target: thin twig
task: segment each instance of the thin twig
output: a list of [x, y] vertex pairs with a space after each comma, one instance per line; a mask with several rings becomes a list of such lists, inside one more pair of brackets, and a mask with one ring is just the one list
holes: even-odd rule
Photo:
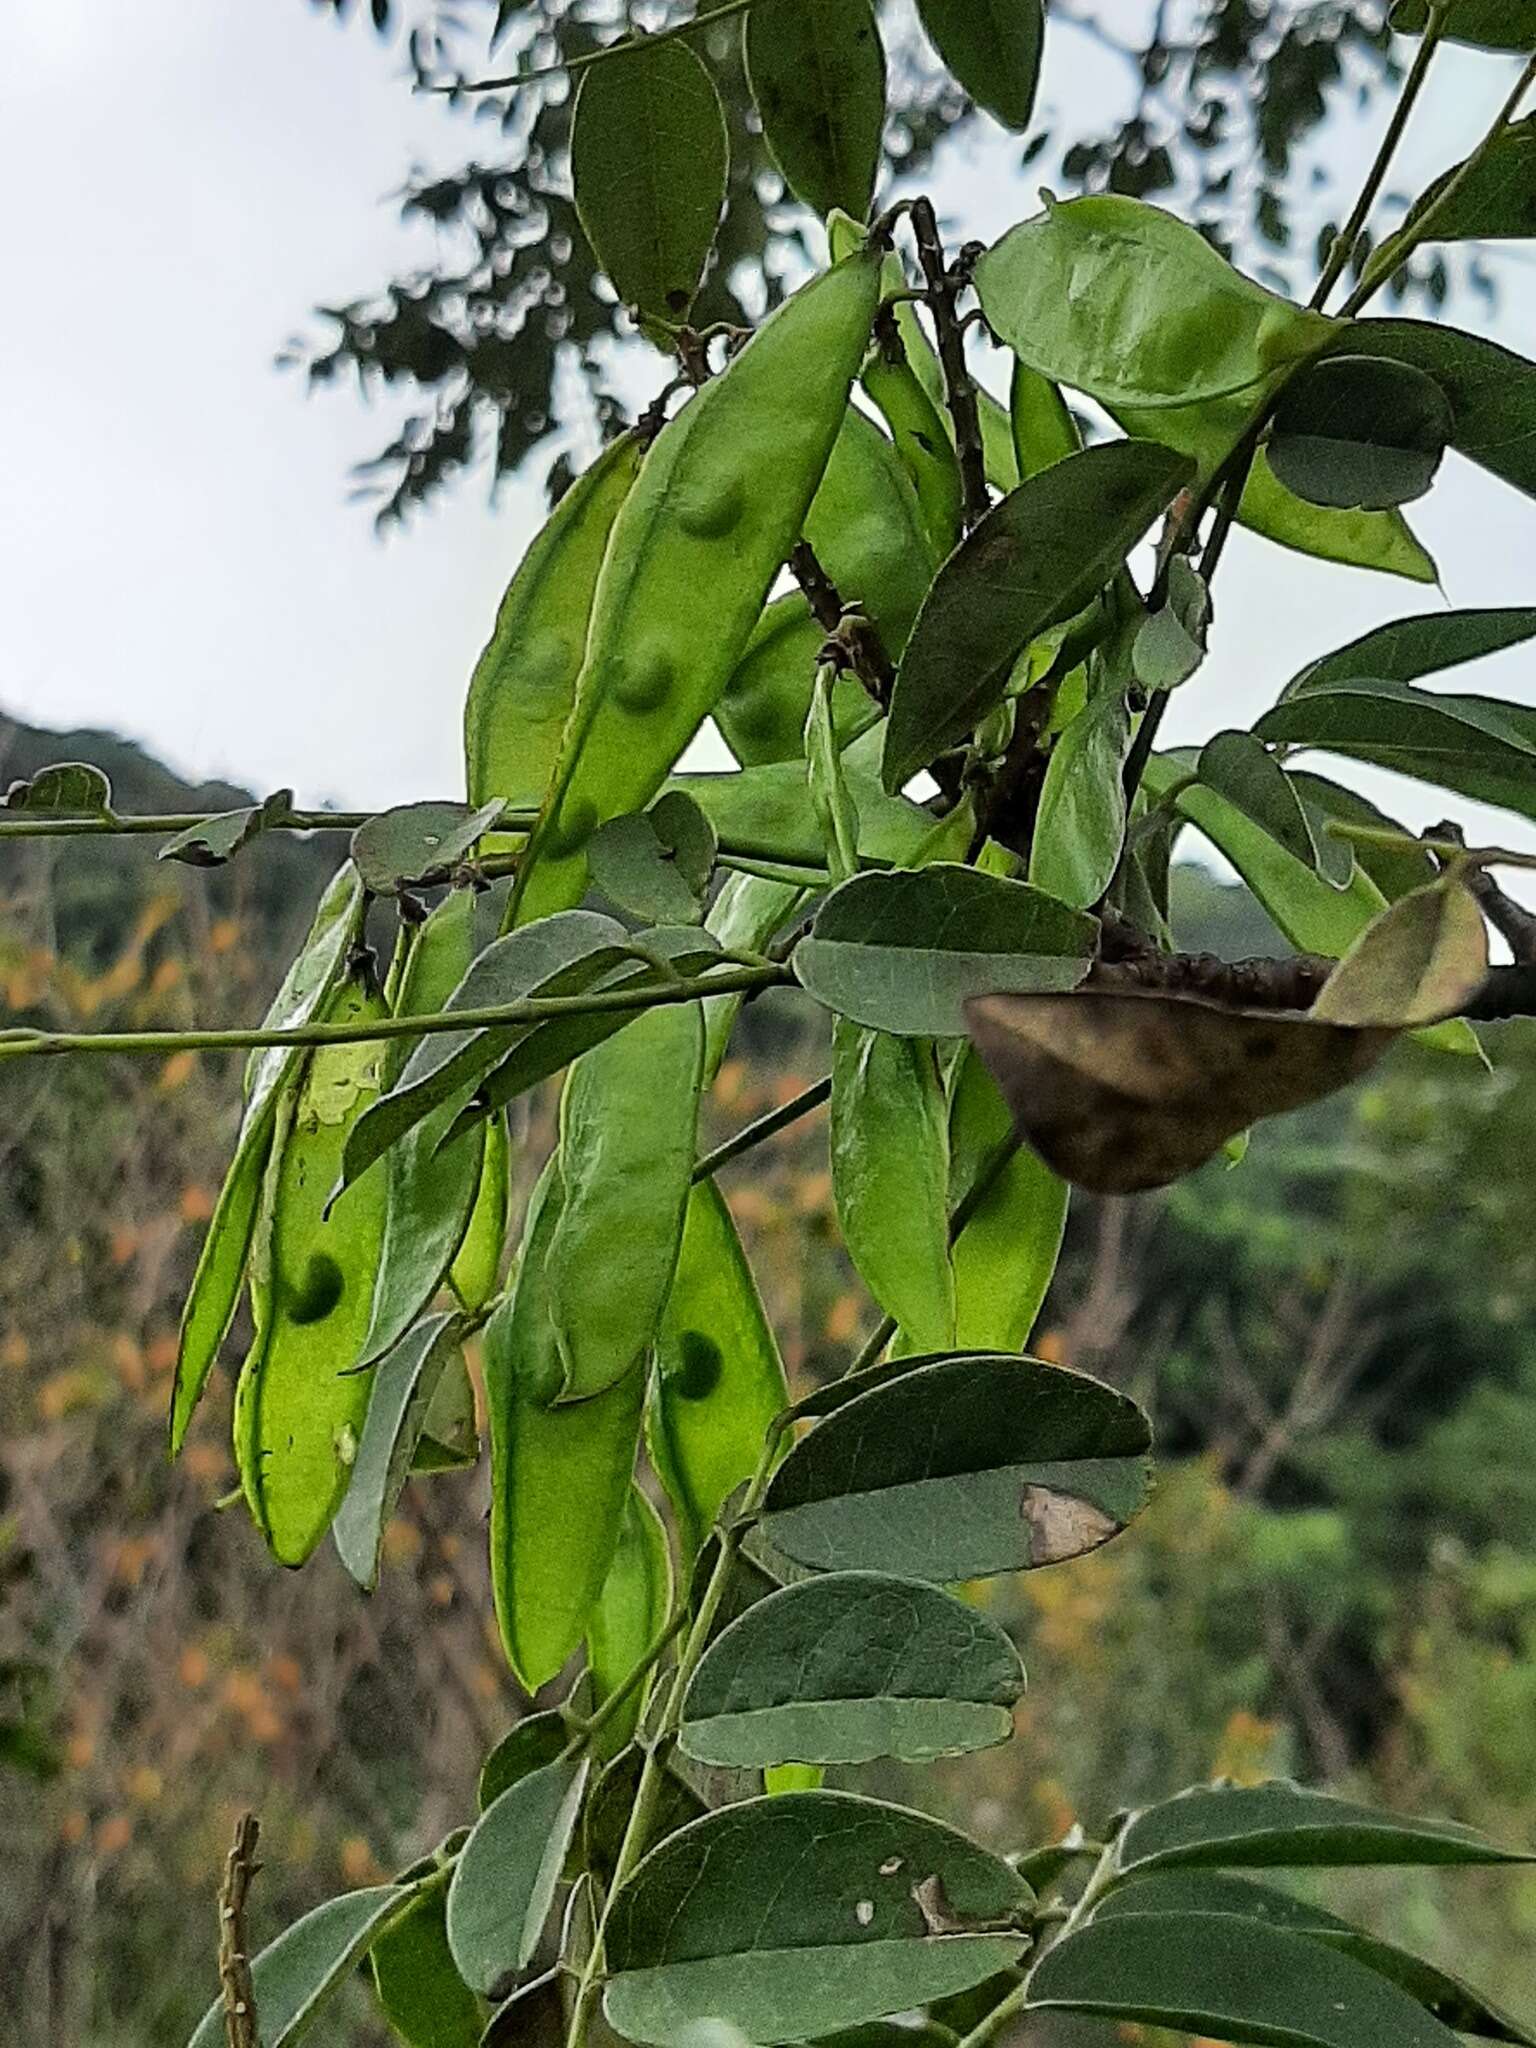
[[1523, 68], [1515, 85], [1479, 144], [1447, 181], [1441, 191], [1417, 220], [1411, 220], [1373, 254], [1356, 287], [1339, 308], [1343, 318], [1358, 314], [1380, 288], [1390, 280], [1422, 243], [1431, 238], [1436, 221], [1450, 209], [1517, 115], [1521, 102], [1536, 79], [1536, 53]]
[[1444, 4], [1431, 6], [1430, 16], [1411, 67], [1374, 160], [1355, 203], [1343, 227], [1336, 233], [1309, 304], [1313, 310], [1323, 310], [1329, 293], [1352, 261], [1372, 208], [1424, 84], [1432, 60], [1445, 32], [1448, 10]]
[[755, 0], [723, 0], [720, 4], [686, 20], [644, 35], [625, 37], [603, 47], [524, 72], [475, 81], [458, 80], [448, 84], [422, 86], [421, 90], [435, 94], [451, 95], [505, 90], [514, 91], [532, 82], [581, 69], [641, 46], [649, 47], [705, 29], [718, 22], [746, 12]]
[[831, 1082], [828, 1078], [813, 1083], [788, 1102], [765, 1114], [702, 1157], [694, 1168], [693, 1181], [697, 1183], [710, 1179], [723, 1167], [813, 1112], [830, 1098]]
[[787, 563], [808, 602], [813, 616], [827, 637], [826, 657], [834, 660], [839, 668], [853, 673], [880, 709], [888, 709], [896, 672], [877, 628], [856, 606], [847, 605], [808, 541], [801, 539], [792, 550]]
[[599, 990], [582, 995], [529, 998], [506, 1004], [374, 1019], [357, 1025], [311, 1024], [286, 1028], [92, 1033], [57, 1032], [28, 1028], [0, 1032], [0, 1059], [79, 1052], [166, 1053], [184, 1050], [246, 1050], [260, 1047], [346, 1044], [535, 1023], [581, 1015], [627, 1012], [792, 984], [796, 979], [787, 967], [766, 963], [760, 967], [747, 966], [672, 984]]
[[947, 402], [955, 430], [956, 452], [961, 474], [965, 520], [968, 529], [985, 517], [991, 502], [986, 479], [984, 451], [975, 386], [966, 361], [964, 342], [956, 309], [957, 284], [946, 262], [932, 203], [925, 197], [913, 201], [910, 213], [919, 259], [927, 286], [927, 299], [934, 321], [939, 354], [945, 377]]
[[227, 2048], [261, 2048], [245, 1923], [245, 1909], [250, 1887], [260, 1866], [254, 1861], [260, 1826], [254, 1813], [245, 1812], [237, 1822], [220, 1892], [218, 1961]]

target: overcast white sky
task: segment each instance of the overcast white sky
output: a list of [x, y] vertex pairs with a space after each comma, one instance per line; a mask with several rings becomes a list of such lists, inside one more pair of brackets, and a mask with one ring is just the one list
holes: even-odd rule
[[[389, 196], [411, 160], [446, 168], [469, 157], [481, 137], [404, 87], [396, 55], [356, 24], [340, 30], [295, 0], [9, 0], [0, 121], [7, 315], [0, 328], [4, 463], [0, 467], [0, 710], [46, 726], [101, 725], [132, 735], [183, 770], [360, 806], [460, 793], [459, 710], [467, 674], [540, 507], [533, 489], [505, 486], [493, 511], [483, 481], [469, 481], [398, 536], [376, 540], [367, 511], [346, 501], [347, 467], [386, 439], [394, 401], [370, 411], [340, 388], [306, 399], [302, 377], [273, 369], [273, 353], [318, 300], [360, 293], [414, 260]], [[1170, 736], [1184, 740], [1252, 717], [1301, 662], [1382, 619], [1442, 602], [1412, 585], [1309, 563], [1238, 536], [1222, 573], [1213, 660], [1177, 701]], [[1536, 602], [1536, 506], [1453, 459], [1433, 497], [1414, 512], [1455, 605]], [[1501, 62], [1452, 52], [1404, 161], [1425, 175], [1469, 147], [1505, 86]], [[968, 234], [990, 235], [1036, 205], [1000, 136], [948, 168], [937, 189]], [[1074, 36], [1058, 33], [1047, 97], [1101, 107], [1123, 79]], [[1499, 337], [1530, 350], [1533, 274], [1504, 262]], [[1483, 667], [1478, 684], [1536, 701], [1536, 656], [1520, 650]], [[1370, 136], [1346, 113], [1329, 143], [1347, 177]], [[1415, 823], [1439, 813], [1434, 793], [1412, 789], [1400, 807]], [[1122, 0], [1132, 29], [1142, 0]]]

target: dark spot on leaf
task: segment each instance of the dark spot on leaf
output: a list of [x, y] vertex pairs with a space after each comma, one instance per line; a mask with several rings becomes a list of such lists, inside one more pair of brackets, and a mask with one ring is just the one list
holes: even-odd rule
[[680, 1361], [670, 1378], [671, 1388], [684, 1400], [702, 1400], [712, 1393], [720, 1380], [723, 1368], [723, 1358], [719, 1346], [704, 1333], [690, 1330], [683, 1334], [680, 1347]]
[[1020, 1511], [1031, 1532], [1031, 1564], [1039, 1566], [1068, 1559], [1098, 1547], [1116, 1533], [1120, 1524], [1090, 1503], [1050, 1488], [1027, 1483], [1021, 1490]]
[[338, 1263], [328, 1253], [314, 1252], [310, 1256], [289, 1306], [289, 1318], [295, 1324], [306, 1325], [321, 1321], [335, 1309], [344, 1291], [344, 1279]]

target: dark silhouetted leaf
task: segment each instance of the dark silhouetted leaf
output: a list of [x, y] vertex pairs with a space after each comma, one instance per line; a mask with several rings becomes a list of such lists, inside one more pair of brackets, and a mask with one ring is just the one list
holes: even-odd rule
[[[1447, 30], [1451, 39], [1498, 50], [1523, 51], [1536, 50], [1536, 0], [1457, 0], [1451, 11]], [[1391, 11], [1390, 26], [1401, 33], [1420, 34], [1428, 25], [1431, 0], [1397, 0]]]
[[685, 43], [674, 40], [632, 49], [592, 65], [583, 73], [571, 121], [570, 151], [577, 212], [594, 253], [625, 304], [673, 325], [687, 319], [716, 235], [727, 187], [727, 135], [718, 93], [704, 64]]
[[67, 762], [45, 766], [30, 778], [12, 782], [0, 799], [0, 810], [99, 817], [110, 816], [111, 784], [103, 771], [89, 763]]
[[1373, 319], [1350, 323], [1341, 347], [1345, 353], [1408, 364], [1430, 376], [1449, 400], [1453, 418], [1450, 446], [1527, 495], [1536, 495], [1536, 364], [1494, 343], [1445, 325], [1404, 320]]
[[1044, 39], [1044, 0], [919, 0], [919, 12], [924, 26], [946, 64], [972, 98], [1009, 129], [1021, 134], [1028, 129], [1035, 99]]
[[1358, 682], [1409, 682], [1521, 643], [1536, 635], [1536, 608], [1502, 608], [1443, 611], [1395, 620], [1310, 663], [1286, 686], [1285, 697], [1313, 689]]
[[1157, 516], [1194, 473], [1190, 460], [1148, 440], [1103, 444], [1064, 459], [1025, 482], [994, 507], [942, 567], [923, 605], [899, 665], [881, 763], [885, 788], [895, 791], [944, 750], [963, 738], [1002, 700], [1013, 661], [1032, 638], [1081, 610], [1108, 581]]
[[886, 67], [883, 48], [870, 0], [758, 0], [745, 17], [744, 50], [748, 82], [760, 115], [767, 147], [791, 191], [821, 217], [837, 208], [862, 221], [868, 215], [880, 161], [885, 112]]
[[819, 1570], [881, 1569], [943, 1583], [1053, 1563], [1096, 1548], [1123, 1528], [1145, 1501], [1150, 1426], [1136, 1403], [1095, 1379], [1012, 1354], [954, 1354], [902, 1370], [840, 1407], [793, 1449], [774, 1477], [765, 1502], [763, 1529], [770, 1542], [794, 1561]]
[[1270, 468], [1282, 485], [1310, 503], [1346, 509], [1385, 510], [1416, 499], [1429, 490], [1455, 426], [1451, 405], [1435, 380], [1410, 366], [1369, 356], [1335, 355], [1301, 370], [1289, 381], [1274, 414], [1267, 452]]
[[[1260, 740], [1248, 731], [1234, 730], [1219, 733], [1202, 748], [1196, 768], [1202, 783], [1222, 796], [1267, 833], [1298, 860], [1311, 867], [1319, 867], [1318, 850], [1300, 798], [1290, 777]], [[1347, 881], [1351, 863], [1346, 850], [1343, 879]]]
[[491, 1750], [480, 1767], [477, 1788], [478, 1805], [482, 1813], [513, 1784], [543, 1766], [554, 1762], [569, 1743], [571, 1728], [562, 1715], [554, 1710], [529, 1715], [520, 1721]]

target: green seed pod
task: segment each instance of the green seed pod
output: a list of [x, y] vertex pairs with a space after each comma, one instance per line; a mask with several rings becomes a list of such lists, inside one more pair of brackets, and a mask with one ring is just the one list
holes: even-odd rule
[[797, 291], [659, 436], [617, 520], [595, 598], [588, 647], [553, 787], [518, 879], [513, 917], [523, 923], [578, 902], [586, 886], [586, 842], [603, 820], [645, 807], [726, 687], [777, 574], [800, 533], [845, 415], [849, 390], [867, 341], [879, 288], [880, 254], [870, 245]]
[[633, 431], [618, 438], [566, 492], [521, 561], [502, 600], [493, 633], [473, 672], [463, 712], [468, 800], [477, 807], [499, 796], [512, 807], [537, 806], [544, 798], [557, 758], [582, 662], [595, 587], [613, 526], [640, 471], [646, 439]]
[[509, 1664], [530, 1692], [556, 1675], [580, 1641], [613, 1562], [629, 1492], [646, 1391], [643, 1365], [594, 1400], [556, 1405], [563, 1372], [550, 1315], [544, 1264], [564, 1198], [553, 1160], [533, 1192], [525, 1222], [520, 1266], [513, 1294], [485, 1327], [483, 1361], [491, 1450], [491, 1572], [496, 1613]]
[[483, 1308], [496, 1289], [506, 1237], [510, 1190], [511, 1147], [505, 1117], [494, 1111], [485, 1124], [485, 1146], [477, 1196], [468, 1227], [449, 1272], [450, 1283], [463, 1306], [473, 1314]]
[[[253, 1341], [237, 1385], [234, 1426], [235, 1459], [253, 1517], [279, 1562], [300, 1565], [323, 1536], [345, 1491], [367, 1413], [371, 1378], [354, 1370], [367, 1332], [385, 1222], [386, 1188], [382, 1174], [349, 1188], [326, 1212], [350, 1126], [379, 1092], [383, 1045], [381, 1041], [319, 1046], [309, 1055], [299, 1088], [279, 1128], [263, 1191], [252, 1275]], [[351, 983], [334, 996], [323, 1012], [328, 1022], [362, 1025], [385, 1015], [382, 998]]]
[[783, 1363], [727, 1203], [711, 1180], [693, 1188], [678, 1268], [657, 1341], [657, 1371], [647, 1410], [647, 1443], [651, 1459], [673, 1505], [686, 1554], [697, 1552], [727, 1499], [755, 1470], [766, 1430], [788, 1402]]
[[[594, 1706], [599, 1706], [630, 1678], [665, 1627], [672, 1601], [672, 1564], [666, 1528], [652, 1502], [633, 1484], [625, 1510], [619, 1543], [603, 1589], [587, 1627], [588, 1667], [592, 1683]], [[642, 1684], [605, 1725], [596, 1741], [596, 1755], [605, 1760], [617, 1755], [633, 1737], [644, 1705], [645, 1688]]]

